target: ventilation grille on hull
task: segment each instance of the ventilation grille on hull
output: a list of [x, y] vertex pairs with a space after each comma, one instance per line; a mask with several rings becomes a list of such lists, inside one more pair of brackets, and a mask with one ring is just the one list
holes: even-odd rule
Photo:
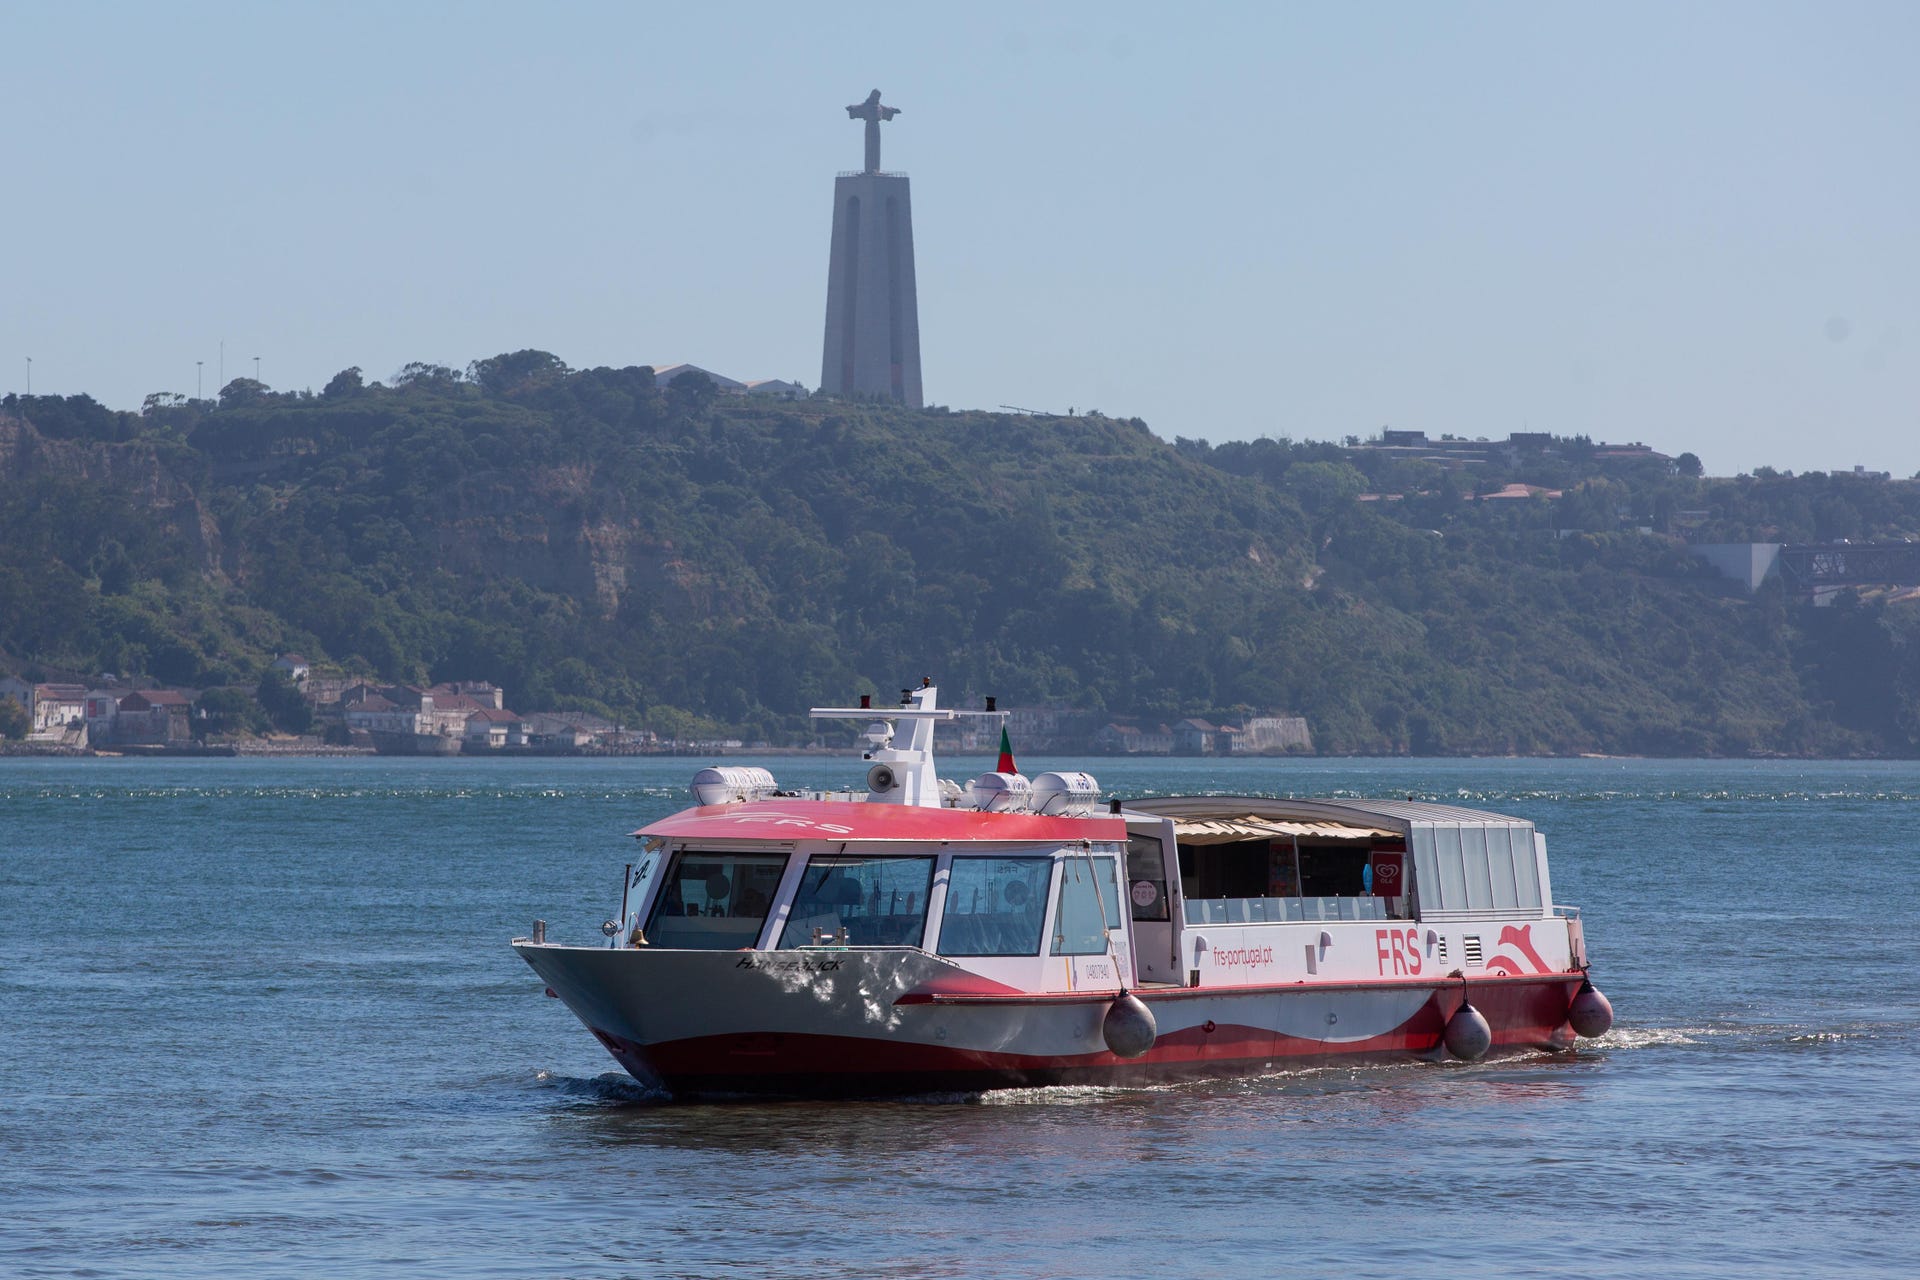
[[1477, 935], [1465, 935], [1464, 942], [1465, 963], [1471, 967], [1483, 967], [1484, 961], [1481, 937]]
[[1448, 947], [1447, 940], [1443, 935], [1437, 938], [1437, 955], [1439, 963], [1444, 966], [1448, 959]]

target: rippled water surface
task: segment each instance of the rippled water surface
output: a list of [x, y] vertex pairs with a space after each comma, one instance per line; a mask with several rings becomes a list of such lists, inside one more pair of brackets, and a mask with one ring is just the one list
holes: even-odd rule
[[[504, 944], [544, 916], [555, 939], [589, 941], [616, 906], [628, 831], [679, 806], [695, 761], [27, 761], [0, 764], [0, 1276], [715, 1277], [926, 1276], [1910, 1276], [1920, 1269], [1920, 961], [1920, 771], [1914, 764], [1601, 761], [1095, 762], [1103, 784], [1125, 796], [1172, 790], [1416, 796], [1521, 814], [1548, 833], [1556, 900], [1583, 907], [1596, 979], [1616, 1004], [1617, 1029], [1574, 1056], [1308, 1072], [1158, 1089], [1020, 1091], [886, 1103], [672, 1105], [634, 1086]], [[784, 783], [845, 785], [855, 760], [767, 760]]]

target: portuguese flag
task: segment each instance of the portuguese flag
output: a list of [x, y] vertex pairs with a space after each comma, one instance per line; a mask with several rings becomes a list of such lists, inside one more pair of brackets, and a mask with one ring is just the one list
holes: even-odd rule
[[999, 758], [996, 767], [996, 771], [1009, 774], [1018, 772], [1011, 750], [1007, 729], [1003, 723], [999, 752]]

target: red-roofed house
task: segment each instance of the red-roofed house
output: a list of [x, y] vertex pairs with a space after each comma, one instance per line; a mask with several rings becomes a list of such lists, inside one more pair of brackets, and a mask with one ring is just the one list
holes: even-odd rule
[[444, 685], [427, 690], [412, 686], [394, 686], [378, 688], [357, 684], [344, 692], [341, 702], [343, 717], [349, 729], [380, 733], [464, 736], [468, 719], [475, 711], [494, 709], [479, 698], [454, 692]]
[[63, 739], [70, 731], [77, 730], [84, 722], [86, 690], [84, 686], [59, 683], [41, 683], [33, 686], [32, 693], [30, 737], [51, 740]]
[[1210, 754], [1215, 750], [1217, 737], [1221, 731], [1219, 727], [1204, 719], [1188, 718], [1175, 725], [1172, 732], [1174, 753], [1184, 755], [1199, 755]]
[[594, 730], [581, 721], [595, 719], [581, 714], [566, 712], [536, 713], [526, 716], [526, 730], [530, 742], [544, 746], [583, 747], [592, 744], [597, 736]]
[[448, 700], [455, 695], [471, 699], [476, 705], [497, 710], [504, 709], [504, 691], [487, 681], [455, 681], [436, 684], [426, 691], [434, 697], [436, 706], [449, 707], [456, 705]]

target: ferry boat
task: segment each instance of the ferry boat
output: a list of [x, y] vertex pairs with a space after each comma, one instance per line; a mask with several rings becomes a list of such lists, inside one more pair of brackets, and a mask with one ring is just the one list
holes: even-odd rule
[[784, 792], [763, 768], [706, 768], [694, 777], [694, 806], [635, 831], [644, 852], [623, 874], [619, 911], [596, 946], [548, 942], [543, 921], [512, 946], [632, 1077], [676, 1095], [870, 1096], [1076, 1083], [1135, 1084], [1347, 1060], [1478, 1058], [1489, 1053], [1566, 1049], [1609, 1028], [1612, 1008], [1590, 980], [1580, 911], [1553, 903], [1544, 838], [1525, 819], [1419, 801], [1196, 796], [1102, 801], [1098, 783], [1084, 772], [1020, 776], [1008, 760], [962, 787], [935, 774], [934, 726], [964, 716], [1006, 713], [942, 708], [930, 681], [891, 707], [815, 708], [813, 717], [864, 722], [865, 787], [841, 793]]

